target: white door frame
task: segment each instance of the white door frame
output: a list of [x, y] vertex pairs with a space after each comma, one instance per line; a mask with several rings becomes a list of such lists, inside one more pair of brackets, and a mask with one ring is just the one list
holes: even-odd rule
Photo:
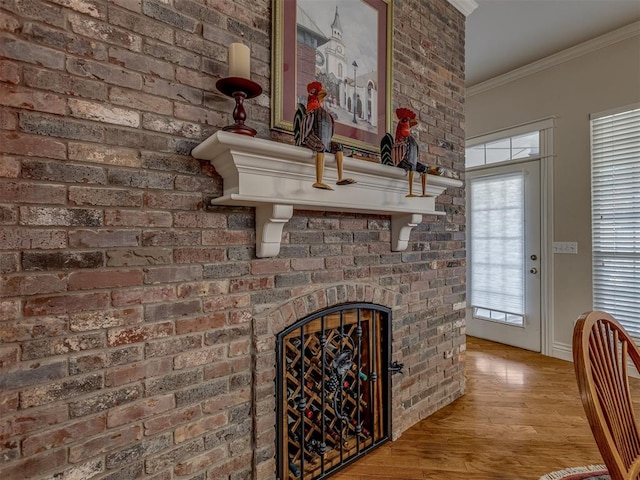
[[541, 237], [541, 262], [540, 266], [541, 298], [540, 312], [541, 316], [541, 353], [548, 356], [554, 356], [554, 263], [552, 246], [553, 242], [553, 161], [555, 157], [554, 148], [554, 139], [555, 117], [531, 122], [505, 129], [484, 134], [467, 139], [466, 146], [468, 147], [538, 130], [540, 135], [540, 195], [541, 203], [540, 207], [541, 221], [540, 229]]

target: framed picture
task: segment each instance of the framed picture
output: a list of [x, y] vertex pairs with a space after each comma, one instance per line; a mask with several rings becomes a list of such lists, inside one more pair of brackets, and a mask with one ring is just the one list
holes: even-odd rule
[[327, 92], [323, 107], [334, 116], [335, 126], [334, 140], [353, 150], [365, 152], [378, 152], [380, 141], [385, 133], [391, 131], [392, 51], [392, 0], [273, 0], [272, 115], [272, 128], [292, 133], [294, 116], [298, 103], [306, 104], [308, 83], [319, 80]]

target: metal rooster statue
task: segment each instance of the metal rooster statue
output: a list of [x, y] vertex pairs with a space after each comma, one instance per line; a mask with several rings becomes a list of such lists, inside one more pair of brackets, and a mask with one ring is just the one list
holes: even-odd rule
[[427, 196], [426, 191], [426, 178], [428, 167], [424, 164], [418, 161], [419, 157], [419, 147], [417, 142], [411, 133], [411, 128], [417, 124], [416, 115], [413, 111], [407, 108], [399, 108], [395, 111], [399, 121], [396, 130], [395, 140], [390, 133], [385, 134], [381, 142], [381, 161], [383, 164], [395, 166], [402, 168], [408, 172], [409, 180], [409, 193], [406, 197], [415, 197], [420, 196], [413, 193], [413, 189], [414, 171], [420, 173], [422, 177], [422, 196]]
[[334, 130], [334, 120], [330, 113], [322, 106], [327, 93], [320, 82], [315, 81], [308, 84], [307, 89], [308, 94], [306, 108], [303, 104], [299, 104], [294, 117], [294, 138], [296, 146], [304, 146], [316, 152], [316, 181], [312, 186], [321, 189], [333, 190], [332, 187], [323, 182], [324, 160], [324, 152], [335, 153], [338, 175], [337, 185], [344, 185], [356, 182], [350, 178], [342, 178], [343, 172], [343, 155], [342, 146], [332, 141]]

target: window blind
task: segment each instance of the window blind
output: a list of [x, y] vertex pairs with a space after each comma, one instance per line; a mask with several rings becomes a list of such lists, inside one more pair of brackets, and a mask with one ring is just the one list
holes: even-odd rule
[[513, 174], [479, 177], [471, 180], [469, 189], [471, 209], [469, 213], [473, 234], [470, 239], [470, 299], [472, 307], [519, 315], [525, 314], [524, 274], [524, 177], [522, 172]]
[[595, 309], [608, 311], [622, 324], [633, 337], [640, 339], [640, 108], [591, 119], [592, 223], [593, 293], [593, 305]]

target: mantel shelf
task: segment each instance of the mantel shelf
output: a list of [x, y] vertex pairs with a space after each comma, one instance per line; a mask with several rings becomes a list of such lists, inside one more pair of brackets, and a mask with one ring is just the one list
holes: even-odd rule
[[[427, 187], [427, 197], [408, 198], [408, 176], [403, 169], [366, 161], [344, 157], [344, 177], [352, 177], [358, 183], [336, 186], [337, 176], [336, 162], [333, 155], [325, 153], [324, 182], [332, 186], [334, 191], [312, 188], [315, 177], [315, 154], [308, 149], [267, 140], [222, 131], [218, 131], [195, 148], [191, 154], [196, 158], [210, 161], [223, 180], [223, 196], [213, 199], [212, 205], [249, 206], [256, 207], [256, 256], [261, 257], [273, 257], [279, 254], [283, 226], [292, 217], [294, 208], [312, 210], [350, 212], [391, 215], [392, 248], [395, 252], [407, 249], [411, 229], [421, 222], [423, 214], [438, 215], [444, 214], [435, 210], [435, 198], [447, 188], [462, 186], [459, 180], [428, 174]], [[421, 193], [419, 175], [415, 175], [414, 193]]]

